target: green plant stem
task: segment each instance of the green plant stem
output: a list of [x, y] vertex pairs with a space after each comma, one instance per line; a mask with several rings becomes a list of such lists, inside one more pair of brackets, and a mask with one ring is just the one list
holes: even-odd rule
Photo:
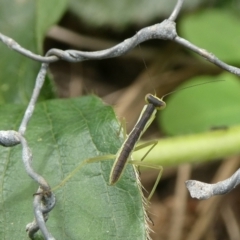
[[[164, 166], [168, 166], [177, 165], [185, 163], [190, 163], [208, 161], [226, 157], [236, 155], [240, 153], [240, 126], [235, 126], [224, 129], [218, 130], [214, 130], [207, 132], [199, 134], [187, 135], [183, 136], [171, 137], [163, 139], [159, 139], [158, 143], [155, 147], [147, 156], [144, 160], [152, 163]], [[135, 152], [134, 151], [133, 156], [135, 160], [140, 160], [144, 154], [148, 150], [144, 149], [139, 150]]]

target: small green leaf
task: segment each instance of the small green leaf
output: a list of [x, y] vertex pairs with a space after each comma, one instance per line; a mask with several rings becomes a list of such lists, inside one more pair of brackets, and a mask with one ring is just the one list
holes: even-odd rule
[[238, 124], [240, 123], [239, 111], [240, 107], [240, 84], [237, 77], [228, 73], [225, 73], [217, 77], [206, 76], [194, 78], [179, 87], [182, 88], [204, 82], [219, 80], [225, 80], [225, 81], [201, 85], [192, 88], [177, 92], [172, 95], [166, 100], [167, 106], [160, 114], [158, 120], [166, 134], [173, 135], [191, 133], [195, 133], [209, 130], [216, 127], [225, 127]]
[[194, 44], [211, 52], [223, 61], [230, 62], [238, 62], [239, 60], [240, 51], [239, 47], [240, 39], [239, 30], [240, 20], [239, 16], [235, 15], [233, 11], [226, 10], [222, 9], [207, 9], [199, 12], [195, 12], [192, 14], [183, 16], [180, 23], [180, 32], [183, 37], [187, 39]]
[[57, 22], [64, 13], [66, 11], [68, 2], [67, 0], [50, 0], [52, 1], [46, 0], [39, 0], [37, 1], [36, 2], [36, 26], [37, 46], [38, 52], [42, 53], [43, 42], [46, 32], [53, 24]]
[[[66, 0], [53, 0], [49, 1], [43, 0], [34, 0], [36, 1], [28, 0], [21, 1], [7, 0], [0, 0], [0, 32], [16, 41], [23, 47], [35, 53], [42, 53], [43, 38], [48, 28], [60, 18], [65, 7]], [[0, 63], [0, 104], [9, 103], [27, 103], [30, 99], [37, 74], [40, 68], [40, 64], [10, 49], [0, 41], [0, 50], [1, 54]], [[46, 94], [43, 91], [42, 95]]]
[[[113, 161], [104, 161], [87, 164], [63, 186], [55, 191], [57, 203], [47, 222], [47, 227], [56, 239], [60, 240], [73, 239], [97, 239], [101, 240], [124, 239], [146, 239], [143, 204], [142, 197], [136, 182], [133, 166], [129, 164], [120, 181], [114, 186], [108, 185], [110, 171]], [[120, 126], [116, 119], [112, 108], [103, 104], [98, 98], [91, 96], [78, 99], [49, 101], [38, 104], [28, 128], [26, 137], [33, 154], [33, 168], [45, 177], [52, 187], [57, 185], [84, 160], [91, 157], [108, 154], [115, 154], [121, 145], [123, 139], [118, 135]], [[33, 220], [32, 195], [37, 189], [37, 184], [28, 177], [24, 169], [21, 159], [21, 145], [13, 148], [6, 148], [0, 147], [1, 157], [0, 180], [0, 220], [1, 224], [0, 233], [0, 239], [27, 239], [24, 225]], [[23, 107], [9, 105], [0, 107], [1, 118], [0, 129], [17, 129], [23, 114]]]

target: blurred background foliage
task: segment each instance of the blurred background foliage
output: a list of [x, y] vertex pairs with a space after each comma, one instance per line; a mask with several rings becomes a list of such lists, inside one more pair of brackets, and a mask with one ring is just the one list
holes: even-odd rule
[[[142, 44], [139, 48], [124, 56], [117, 59], [85, 62], [76, 65], [69, 64], [71, 74], [75, 71], [78, 79], [72, 84], [55, 77], [63, 90], [58, 94], [64, 96], [77, 96], [91, 92], [95, 93], [103, 98], [107, 102], [114, 105], [118, 116], [127, 118], [129, 131], [135, 122], [144, 102], [145, 93], [156, 91], [159, 97], [179, 86], [184, 82], [186, 87], [187, 81], [203, 75], [202, 81], [213, 81], [217, 78], [222, 80], [232, 78], [230, 73], [221, 77], [222, 70], [207, 62], [195, 54], [171, 42], [153, 40]], [[90, 51], [103, 49], [111, 46], [135, 34], [141, 28], [160, 21], [169, 15], [176, 1], [153, 1], [149, 2], [143, 1], [133, 1], [126, 3], [122, 1], [117, 3], [107, 0], [100, 3], [93, 1], [76, 1], [70, 1], [68, 11], [60, 23], [64, 29], [52, 28], [48, 33], [49, 38], [45, 42], [45, 47], [50, 48], [52, 39], [58, 34], [64, 33], [65, 28], [81, 33], [77, 35], [69, 32], [69, 39], [58, 38], [60, 48], [74, 47], [84, 50]], [[214, 54], [222, 60], [234, 65], [239, 65], [239, 52], [237, 46], [240, 39], [237, 33], [239, 29], [238, 1], [186, 1], [177, 23], [179, 35], [187, 39], [198, 46], [206, 49]], [[172, 103], [166, 110], [162, 112], [158, 122], [165, 134], [191, 133], [208, 130], [206, 126], [210, 128], [218, 125], [220, 115], [209, 118], [206, 111], [199, 111], [200, 120], [196, 124], [196, 128], [188, 129], [187, 115], [183, 114], [179, 115], [179, 121], [173, 121], [173, 115], [168, 115], [168, 111], [177, 112], [180, 104]], [[209, 98], [205, 97], [203, 90], [200, 103], [195, 106], [191, 99], [195, 90], [191, 89], [182, 93], [184, 97], [183, 102], [191, 102], [193, 108], [203, 109], [207, 106], [212, 109], [217, 108], [224, 116], [226, 108], [232, 109], [233, 101], [228, 102], [228, 98], [224, 98], [225, 104], [218, 106], [212, 106], [213, 101], [228, 95], [227, 92], [218, 93], [216, 86], [206, 86], [206, 88], [214, 90]], [[230, 118], [234, 115], [234, 120], [228, 121], [222, 121], [222, 125], [227, 126], [239, 123], [236, 110]], [[228, 91], [228, 81], [222, 84], [216, 83], [224, 86], [225, 91]], [[187, 111], [193, 111], [189, 106], [180, 106]], [[166, 102], [170, 103], [173, 96], [169, 96]], [[240, 106], [238, 101], [234, 101], [236, 108]], [[54, 71], [54, 63], [52, 67], [53, 74], [61, 75]], [[218, 28], [225, 29], [225, 31], [213, 31]], [[184, 121], [185, 130], [180, 129]], [[73, 45], [67, 46], [67, 41]], [[198, 89], [206, 89], [199, 86]], [[143, 64], [146, 62], [147, 69]], [[66, 87], [70, 88], [68, 93]]]
[[[176, 4], [176, 0], [164, 0], [160, 1], [156, 0], [148, 1], [141, 0], [123, 1], [118, 1], [104, 0], [100, 2], [96, 0], [84, 1], [76, 0], [72, 0], [69, 5], [70, 11], [74, 13], [78, 18], [86, 24], [93, 27], [109, 26], [110, 27], [116, 29], [121, 32], [125, 29], [132, 25], [140, 26], [148, 24], [159, 18], [167, 18]], [[193, 0], [195, 1], [186, 1], [182, 9], [190, 11], [203, 5], [208, 1]], [[209, 1], [213, 3], [215, 1]]]
[[[127, 122], [128, 131], [132, 129], [144, 104], [144, 96], [150, 92], [160, 97], [179, 88], [193, 85], [200, 82], [220, 80], [226, 81], [199, 86], [175, 93], [166, 97], [167, 108], [160, 113], [156, 121], [145, 135], [145, 139], [164, 137], [171, 135], [188, 134], [205, 131], [209, 131], [214, 128], [226, 128], [230, 126], [239, 124], [240, 94], [239, 78], [217, 67], [190, 51], [172, 42], [159, 40], [152, 40], [141, 45], [124, 56], [114, 59], [107, 59], [99, 61], [88, 61], [75, 64], [61, 61], [51, 64], [48, 79], [41, 94], [40, 101], [56, 98], [70, 98], [95, 93], [107, 103], [113, 105], [119, 119], [124, 117]], [[87, 51], [101, 50], [112, 46], [135, 34], [141, 28], [160, 22], [169, 16], [176, 1], [158, 0], [133, 0], [129, 1], [95, 0], [50, 0], [0, 0], [0, 32], [12, 38], [24, 47], [41, 55], [51, 48], [72, 49]], [[229, 64], [240, 67], [240, 50], [239, 46], [240, 38], [240, 0], [186, 1], [177, 21], [178, 35], [214, 54], [219, 58]], [[0, 103], [27, 104], [30, 98], [40, 64], [8, 49], [5, 45], [0, 44]], [[153, 239], [177, 239], [171, 237], [173, 226], [170, 211], [174, 211], [174, 189], [178, 168], [166, 170], [152, 206], [155, 233]], [[195, 218], [196, 202], [191, 202], [191, 210], [186, 217], [184, 226], [182, 230], [185, 239], [232, 239], [227, 221], [223, 216], [212, 226], [211, 230], [205, 228], [193, 238], [191, 234], [195, 225], [191, 226], [193, 221], [199, 221]], [[193, 176], [209, 182], [220, 163], [214, 162], [207, 165], [199, 165], [193, 172]], [[228, 197], [232, 207], [230, 213], [224, 210], [225, 215], [239, 210], [235, 191], [235, 198]], [[156, 174], [150, 174], [145, 178], [143, 173], [142, 177], [147, 189], [153, 182]], [[233, 217], [229, 218], [239, 226], [240, 220]]]

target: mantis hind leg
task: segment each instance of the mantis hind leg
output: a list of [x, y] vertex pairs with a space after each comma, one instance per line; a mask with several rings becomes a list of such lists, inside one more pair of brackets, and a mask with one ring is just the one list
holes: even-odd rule
[[66, 177], [56, 186], [52, 188], [52, 191], [54, 191], [59, 188], [61, 187], [73, 177], [80, 169], [86, 165], [86, 164], [91, 163], [102, 161], [109, 160], [115, 158], [115, 155], [102, 155], [104, 156], [100, 156], [87, 159], [83, 161], [71, 172], [66, 176], [68, 177]]
[[[110, 155], [106, 155], [94, 157], [87, 159], [83, 161], [72, 171], [59, 183], [61, 184], [59, 184], [53, 188], [52, 187], [52, 191], [54, 191], [59, 188], [61, 187], [67, 182], [82, 168], [86, 165], [86, 164], [91, 163], [108, 160], [113, 159], [117, 156], [116, 155], [108, 154]], [[123, 134], [125, 140], [127, 134], [126, 133], [126, 122], [124, 118], [121, 122], [118, 133], [119, 136], [123, 128]]]
[[144, 155], [141, 159], [140, 161], [134, 160], [130, 160], [129, 163], [133, 164], [139, 167], [141, 167], [140, 166], [149, 168], [158, 169], [159, 171], [157, 178], [151, 191], [147, 199], [150, 200], [155, 191], [158, 184], [160, 180], [163, 170], [162, 166], [157, 165], [152, 163], [148, 163], [142, 162], [153, 148], [155, 147], [158, 142], [157, 140], [153, 140], [142, 144], [137, 145], [134, 151], [137, 151], [141, 149], [149, 146], [152, 145]]
[[145, 143], [140, 144], [135, 147], [134, 152], [139, 150], [143, 148], [145, 148], [151, 145], [152, 145], [144, 155], [141, 159], [141, 161], [143, 161], [152, 149], [157, 145], [158, 141], [156, 140], [152, 140], [150, 141], [149, 141]]
[[159, 170], [159, 172], [157, 178], [151, 191], [148, 197], [146, 198], [149, 200], [150, 200], [155, 191], [157, 186], [159, 182], [163, 171], [163, 167], [155, 164], [149, 163], [145, 163], [141, 161], [131, 160], [128, 162], [134, 165], [150, 168]]

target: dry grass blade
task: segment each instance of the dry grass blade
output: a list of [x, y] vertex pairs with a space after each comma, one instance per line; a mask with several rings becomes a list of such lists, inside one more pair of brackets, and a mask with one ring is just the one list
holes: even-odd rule
[[182, 233], [185, 216], [186, 212], [187, 198], [187, 190], [184, 185], [183, 183], [190, 177], [191, 167], [188, 163], [179, 167], [177, 176], [175, 193], [174, 200], [175, 202], [172, 215], [171, 218], [171, 225], [170, 230], [171, 228], [169, 240], [180, 240], [182, 236]]

